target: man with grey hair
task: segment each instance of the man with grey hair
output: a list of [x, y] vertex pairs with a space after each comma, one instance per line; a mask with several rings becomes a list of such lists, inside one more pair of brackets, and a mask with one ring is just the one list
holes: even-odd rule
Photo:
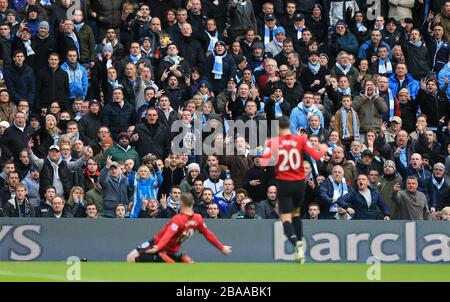
[[419, 181], [417, 177], [413, 176], [408, 176], [406, 183], [406, 189], [401, 191], [401, 185], [397, 184], [394, 186], [391, 198], [393, 202], [397, 203], [397, 211], [398, 219], [403, 220], [430, 220], [430, 212], [428, 208], [428, 203], [425, 194], [417, 190], [419, 186]]
[[439, 162], [433, 166], [432, 181], [433, 186], [432, 187], [432, 194], [434, 194], [437, 205], [437, 209], [440, 210], [450, 205], [450, 183], [444, 178], [445, 168], [444, 164]]

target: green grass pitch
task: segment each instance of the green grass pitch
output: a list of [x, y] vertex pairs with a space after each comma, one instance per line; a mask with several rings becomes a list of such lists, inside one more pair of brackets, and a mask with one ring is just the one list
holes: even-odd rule
[[[267, 282], [329, 281], [367, 281], [367, 271], [371, 266], [362, 264], [306, 264], [302, 265], [294, 263], [210, 263], [176, 264], [145, 263], [139, 264], [101, 262], [81, 262], [81, 282], [151, 281], [167, 282], [174, 281], [183, 281], [198, 282], [202, 281], [221, 282], [237, 282], [244, 281]], [[69, 281], [67, 277], [67, 270], [70, 266], [63, 262], [0, 262], [0, 282], [14, 281], [57, 282]], [[421, 281], [425, 282], [450, 281], [450, 265], [390, 264], [382, 264], [379, 269], [381, 281]]]

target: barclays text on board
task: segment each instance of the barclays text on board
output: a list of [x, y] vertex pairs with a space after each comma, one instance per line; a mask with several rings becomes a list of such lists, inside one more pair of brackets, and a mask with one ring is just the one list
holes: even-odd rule
[[[450, 222], [419, 221], [415, 222], [401, 221], [321, 221], [304, 221], [307, 263], [366, 263], [371, 256], [385, 263], [450, 263]], [[62, 221], [54, 219], [27, 219], [1, 218], [0, 223], [0, 261], [65, 261], [69, 256], [86, 257], [91, 261], [124, 261], [128, 250], [146, 239], [164, 225], [166, 220], [127, 220], [123, 221], [103, 219], [96, 221], [88, 221], [73, 219]], [[281, 223], [274, 220], [251, 221], [247, 220], [208, 221], [208, 225], [221, 240], [233, 246], [233, 254], [228, 257], [218, 258], [216, 252], [204, 239], [201, 235], [195, 235], [183, 246], [187, 252], [199, 262], [218, 261], [243, 262], [272, 262], [293, 260], [293, 250], [284, 235]]]
[[[389, 222], [365, 221], [338, 222], [333, 221], [309, 221], [303, 225], [306, 239], [306, 252], [307, 262], [313, 263], [340, 262], [366, 263], [369, 257], [374, 257], [380, 261], [386, 263], [450, 263], [450, 223], [394, 221]], [[275, 222], [274, 229], [274, 256], [275, 260], [293, 260], [293, 255], [286, 243], [281, 224]]]

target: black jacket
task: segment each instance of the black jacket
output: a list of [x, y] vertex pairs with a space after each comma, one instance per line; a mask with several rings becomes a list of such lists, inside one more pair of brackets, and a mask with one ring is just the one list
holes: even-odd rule
[[158, 194], [158, 198], [160, 198], [161, 194], [165, 194], [169, 195], [170, 189], [173, 185], [180, 185], [181, 181], [183, 180], [185, 176], [184, 173], [184, 169], [178, 167], [174, 170], [172, 170], [168, 167], [162, 169], [163, 182], [159, 190]]
[[30, 108], [34, 108], [33, 107], [35, 100], [35, 78], [33, 70], [30, 66], [24, 64], [21, 68], [15, 64], [13, 64], [6, 68], [5, 73], [5, 78], [6, 84], [11, 95], [11, 99], [17, 106], [20, 100], [25, 99], [29, 101]]
[[141, 158], [149, 153], [153, 153], [159, 158], [164, 159], [169, 154], [170, 150], [170, 145], [169, 130], [166, 125], [161, 122], [151, 128], [146, 122], [137, 125], [134, 133], [139, 135], [139, 140], [135, 143], [136, 149], [138, 153], [140, 158]]
[[[308, 90], [312, 92], [316, 92], [322, 88], [324, 88], [326, 84], [325, 77], [325, 75], [329, 74], [329, 73], [325, 68], [321, 66], [317, 74], [314, 75], [311, 70], [307, 67], [304, 68], [301, 72], [301, 77], [300, 77], [303, 87], [308, 87]], [[311, 86], [315, 80], [319, 80], [321, 84], [311, 87]]]
[[23, 133], [19, 128], [17, 128], [15, 124], [13, 124], [8, 128], [6, 129], [3, 135], [0, 139], [0, 143], [2, 147], [2, 150], [7, 150], [13, 155], [16, 162], [20, 161], [19, 160], [19, 155], [21, 150], [27, 148], [29, 140], [31, 139], [34, 131], [30, 126], [25, 126]]
[[178, 55], [182, 57], [186, 60], [190, 68], [195, 66], [199, 68], [199, 70], [203, 70], [205, 67], [205, 53], [201, 44], [198, 40], [192, 38], [192, 37], [188, 38], [183, 36], [177, 43], [179, 51]]
[[59, 67], [54, 71], [48, 66], [39, 71], [36, 76], [37, 81], [36, 88], [36, 100], [35, 104], [37, 109], [48, 107], [52, 101], [58, 101], [63, 110], [69, 106], [69, 98], [70, 92], [68, 74]]
[[113, 139], [117, 138], [118, 134], [124, 131], [126, 132], [129, 126], [134, 124], [136, 117], [136, 113], [134, 108], [131, 104], [124, 100], [124, 104], [121, 108], [118, 103], [114, 102], [106, 105], [103, 109], [101, 120], [101, 124], [106, 126], [110, 129], [111, 135]]
[[56, 39], [50, 36], [43, 38], [37, 36], [32, 39], [32, 43], [31, 46], [34, 51], [39, 55], [35, 57], [33, 66], [31, 66], [34, 70], [35, 74], [36, 73], [48, 65], [48, 57], [51, 52], [57, 51], [57, 44]]
[[102, 124], [101, 123], [101, 118], [100, 114], [95, 114], [89, 111], [88, 115], [84, 116], [83, 117], [80, 121], [79, 124], [80, 133], [87, 137], [89, 144], [91, 144], [95, 143], [98, 137], [97, 136], [98, 131]]
[[[248, 170], [245, 174], [244, 179], [242, 183], [242, 187], [247, 190], [249, 197], [251, 197], [254, 202], [258, 202], [266, 199], [267, 191], [268, 186], [272, 184], [274, 173], [273, 167], [260, 167], [254, 166]], [[250, 183], [251, 180], [260, 180], [260, 184], [256, 186], [251, 186]]]
[[23, 205], [19, 206], [17, 201], [15, 197], [14, 199], [11, 199], [4, 204], [3, 209], [3, 213], [5, 217], [36, 217], [34, 206], [26, 198]]
[[297, 81], [294, 86], [293, 88], [289, 88], [285, 83], [282, 84], [283, 90], [283, 95], [284, 99], [288, 101], [291, 106], [291, 108], [293, 108], [298, 105], [299, 101], [301, 101], [302, 97], [303, 97], [304, 91], [302, 84], [298, 81]]
[[417, 95], [415, 100], [420, 107], [422, 113], [427, 115], [427, 123], [429, 127], [439, 127], [439, 120], [444, 116], [449, 116], [450, 108], [445, 92], [439, 91], [434, 95], [432, 95], [421, 89], [420, 89]]
[[[42, 169], [40, 172], [40, 181], [39, 192], [41, 196], [44, 196], [45, 190], [47, 186], [53, 185], [54, 172], [50, 162], [48, 158], [45, 158]], [[66, 161], [62, 160], [58, 167], [58, 174], [63, 186], [64, 194], [64, 198], [68, 198], [71, 189], [73, 185], [71, 173], [67, 166]]]
[[33, 151], [38, 158], [43, 158], [47, 156], [48, 152], [50, 146], [54, 144], [54, 140], [50, 133], [44, 128], [46, 127], [42, 127], [34, 133], [33, 138], [34, 144]]

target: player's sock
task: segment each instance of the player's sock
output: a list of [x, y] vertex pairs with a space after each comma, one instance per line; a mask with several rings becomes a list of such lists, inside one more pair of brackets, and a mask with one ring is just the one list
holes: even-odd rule
[[287, 221], [283, 223], [283, 225], [284, 233], [290, 242], [295, 246], [297, 241], [298, 241], [298, 237], [296, 236], [294, 227], [293, 226], [290, 222]]
[[298, 240], [302, 240], [303, 236], [302, 227], [302, 223], [300, 217], [301, 216], [297, 216], [292, 218], [292, 223], [296, 233]]
[[143, 253], [137, 257], [135, 261], [138, 262], [155, 262], [154, 256], [156, 255], [152, 254]]

